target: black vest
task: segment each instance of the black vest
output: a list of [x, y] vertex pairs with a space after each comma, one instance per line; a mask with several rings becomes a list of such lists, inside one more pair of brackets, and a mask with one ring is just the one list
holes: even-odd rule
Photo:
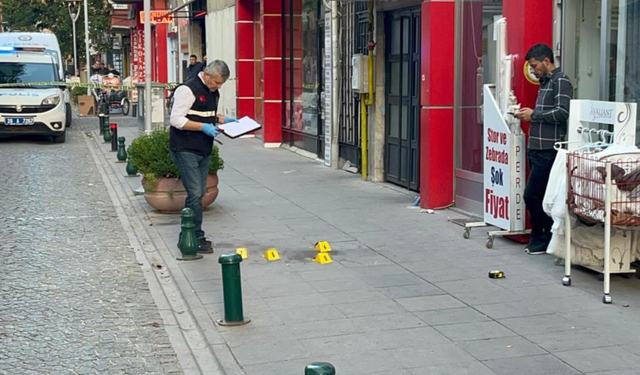
[[[196, 98], [186, 118], [194, 122], [217, 124], [217, 108], [219, 97], [219, 91], [211, 92], [202, 81], [200, 77], [198, 76], [186, 81], [183, 85], [188, 87]], [[204, 156], [210, 155], [213, 144], [213, 138], [200, 131], [181, 130], [173, 126], [170, 129], [170, 149], [173, 151], [184, 151], [193, 153]], [[193, 112], [210, 112], [206, 115], [203, 113], [197, 114]]]

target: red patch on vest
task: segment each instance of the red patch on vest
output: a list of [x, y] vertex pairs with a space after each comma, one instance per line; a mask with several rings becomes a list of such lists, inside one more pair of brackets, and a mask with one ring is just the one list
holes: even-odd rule
[[204, 95], [200, 95], [199, 97], [199, 101], [202, 102], [206, 102], [206, 97]]

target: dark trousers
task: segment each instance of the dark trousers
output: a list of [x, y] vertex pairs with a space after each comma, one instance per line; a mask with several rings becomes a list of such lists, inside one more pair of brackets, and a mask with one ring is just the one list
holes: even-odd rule
[[524, 197], [525, 203], [530, 216], [530, 222], [532, 229], [532, 237], [539, 237], [544, 236], [550, 238], [551, 234], [550, 231], [554, 221], [543, 211], [543, 201], [550, 174], [557, 152], [556, 150], [528, 150], [528, 159], [530, 168], [530, 172], [527, 184], [525, 188]]
[[206, 192], [206, 185], [211, 159], [211, 155], [203, 156], [188, 152], [179, 152], [171, 151], [171, 156], [180, 171], [182, 182], [187, 192], [187, 196], [185, 204], [185, 208], [191, 208], [194, 212], [195, 235], [199, 238], [204, 238], [205, 234], [202, 228], [203, 216], [202, 199]]

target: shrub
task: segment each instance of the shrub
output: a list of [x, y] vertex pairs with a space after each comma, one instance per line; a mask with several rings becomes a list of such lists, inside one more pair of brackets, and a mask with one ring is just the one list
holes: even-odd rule
[[[128, 157], [133, 166], [137, 167], [139, 172], [144, 175], [145, 183], [145, 189], [153, 191], [157, 185], [157, 180], [162, 177], [175, 178], [180, 178], [179, 170], [171, 158], [169, 144], [169, 131], [163, 130], [140, 136], [133, 140], [128, 149]], [[209, 174], [215, 174], [224, 168], [224, 164], [223, 160], [219, 155], [219, 150], [217, 146], [213, 146]]]
[[77, 97], [80, 95], [86, 95], [88, 89], [77, 86], [73, 86], [70, 92], [70, 94], [72, 99], [74, 103], [77, 103]]

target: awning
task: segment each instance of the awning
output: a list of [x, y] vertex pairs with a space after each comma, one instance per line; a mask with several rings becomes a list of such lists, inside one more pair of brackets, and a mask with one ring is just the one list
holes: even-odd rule
[[165, 14], [164, 16], [172, 14], [193, 3], [198, 0], [189, 0], [183, 4], [176, 7]]

